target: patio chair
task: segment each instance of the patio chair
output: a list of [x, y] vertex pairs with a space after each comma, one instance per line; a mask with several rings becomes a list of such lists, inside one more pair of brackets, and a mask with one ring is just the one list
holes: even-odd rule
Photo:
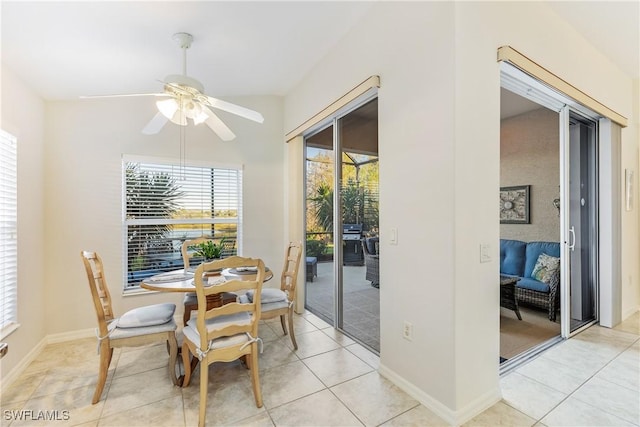
[[369, 237], [361, 240], [365, 262], [366, 272], [365, 279], [371, 282], [371, 286], [379, 289], [379, 256], [378, 251], [379, 237]]
[[114, 348], [142, 346], [158, 341], [168, 342], [169, 356], [169, 369], [170, 377], [174, 385], [179, 385], [175, 370], [178, 346], [175, 333], [177, 326], [173, 318], [176, 308], [175, 304], [158, 304], [140, 307], [130, 310], [119, 317], [115, 317], [113, 312], [109, 289], [106, 280], [101, 258], [94, 252], [82, 251], [81, 256], [83, 260], [98, 321], [96, 332], [98, 338], [100, 359], [98, 379], [91, 404], [96, 404], [100, 399], [106, 380]]

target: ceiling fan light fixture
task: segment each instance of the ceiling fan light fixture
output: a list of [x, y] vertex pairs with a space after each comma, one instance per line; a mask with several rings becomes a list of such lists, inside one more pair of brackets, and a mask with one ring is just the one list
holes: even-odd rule
[[145, 135], [156, 135], [165, 125], [168, 121], [181, 126], [188, 126], [188, 118], [196, 125], [204, 123], [224, 141], [229, 141], [235, 138], [235, 134], [227, 126], [215, 113], [217, 109], [259, 123], [264, 123], [264, 117], [259, 112], [225, 101], [204, 94], [204, 86], [197, 79], [187, 76], [187, 69], [186, 52], [190, 47], [194, 37], [187, 33], [176, 33], [173, 37], [183, 52], [183, 65], [182, 74], [167, 75], [163, 82], [165, 90], [161, 93], [147, 93], [112, 95], [97, 95], [97, 97], [142, 96], [155, 96], [164, 98], [155, 103], [158, 111], [146, 126], [142, 130]]
[[179, 108], [177, 101], [173, 98], [169, 99], [161, 100], [156, 102], [156, 105], [159, 111], [168, 119], [173, 121], [172, 119], [175, 114]]
[[195, 120], [202, 112], [202, 108], [200, 104], [192, 99], [185, 99], [182, 103], [180, 110], [184, 111], [186, 117]]
[[198, 115], [193, 118], [194, 125], [198, 125], [205, 122], [209, 117], [209, 115], [204, 111], [206, 110], [202, 109], [201, 110]]
[[183, 111], [179, 110], [177, 110], [170, 120], [173, 123], [182, 126], [187, 126], [188, 122], [186, 117]]

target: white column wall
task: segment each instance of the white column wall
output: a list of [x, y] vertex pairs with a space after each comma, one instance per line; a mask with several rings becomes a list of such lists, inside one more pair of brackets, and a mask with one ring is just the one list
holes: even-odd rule
[[11, 71], [3, 65], [1, 85], [1, 128], [17, 137], [18, 209], [18, 320], [20, 327], [1, 341], [9, 343], [9, 351], [2, 361], [1, 378], [3, 382], [16, 366], [20, 364], [23, 358], [32, 352], [46, 335], [45, 296], [45, 286], [47, 279], [44, 268], [44, 260], [46, 253], [43, 243], [45, 231], [45, 219], [43, 210], [44, 184], [43, 174], [44, 152], [44, 102]]
[[[636, 79], [633, 83], [633, 90], [632, 94], [633, 104], [632, 114], [629, 118], [629, 127], [622, 130], [623, 142], [621, 146], [621, 187], [623, 194], [621, 211], [622, 231], [622, 244], [621, 253], [622, 269], [621, 274], [622, 290], [622, 303], [621, 314], [623, 320], [640, 309], [640, 194], [640, 80]], [[633, 207], [632, 211], [626, 211], [624, 195], [625, 189], [625, 168], [634, 171], [633, 194]]]

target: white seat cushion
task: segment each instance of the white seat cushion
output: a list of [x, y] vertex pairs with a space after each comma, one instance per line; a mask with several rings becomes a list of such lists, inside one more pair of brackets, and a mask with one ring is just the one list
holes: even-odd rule
[[190, 292], [186, 294], [183, 301], [183, 304], [188, 305], [197, 305], [197, 296], [195, 292], [192, 293]]
[[[209, 333], [223, 328], [232, 324], [245, 325], [249, 325], [251, 321], [251, 316], [247, 311], [230, 315], [220, 316], [206, 320], [206, 328]], [[246, 333], [242, 333], [228, 337], [223, 337], [215, 339], [211, 345], [212, 349], [225, 347], [247, 342], [249, 339]], [[190, 319], [183, 331], [184, 337], [198, 346], [200, 343], [200, 338], [196, 323], [196, 319]]]
[[261, 306], [261, 311], [263, 312], [267, 312], [273, 310], [275, 310], [288, 307], [289, 305], [289, 301], [285, 300], [286, 301], [279, 301], [268, 303], [262, 303]]
[[[261, 304], [266, 304], [281, 301], [287, 301], [287, 297], [285, 292], [279, 289], [271, 288], [263, 288], [261, 294]], [[249, 290], [246, 294], [250, 302], [254, 302], [253, 301], [254, 290]]]
[[[109, 330], [114, 329], [109, 335], [109, 339], [113, 340], [151, 334], [155, 333], [176, 331], [177, 325], [173, 318], [169, 321], [162, 324], [140, 327], [119, 328], [114, 322], [109, 325]], [[115, 329], [110, 326], [115, 325]]]
[[167, 303], [140, 307], [131, 310], [122, 315], [117, 321], [117, 328], [134, 328], [158, 325], [164, 324], [170, 321], [173, 317], [176, 308], [175, 304]]

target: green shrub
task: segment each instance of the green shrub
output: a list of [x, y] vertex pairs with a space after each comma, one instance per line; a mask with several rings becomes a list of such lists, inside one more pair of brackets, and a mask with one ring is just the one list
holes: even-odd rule
[[325, 252], [326, 248], [326, 244], [323, 242], [319, 240], [307, 240], [306, 243], [306, 255], [309, 256], [314, 256], [316, 257], [323, 254]]

